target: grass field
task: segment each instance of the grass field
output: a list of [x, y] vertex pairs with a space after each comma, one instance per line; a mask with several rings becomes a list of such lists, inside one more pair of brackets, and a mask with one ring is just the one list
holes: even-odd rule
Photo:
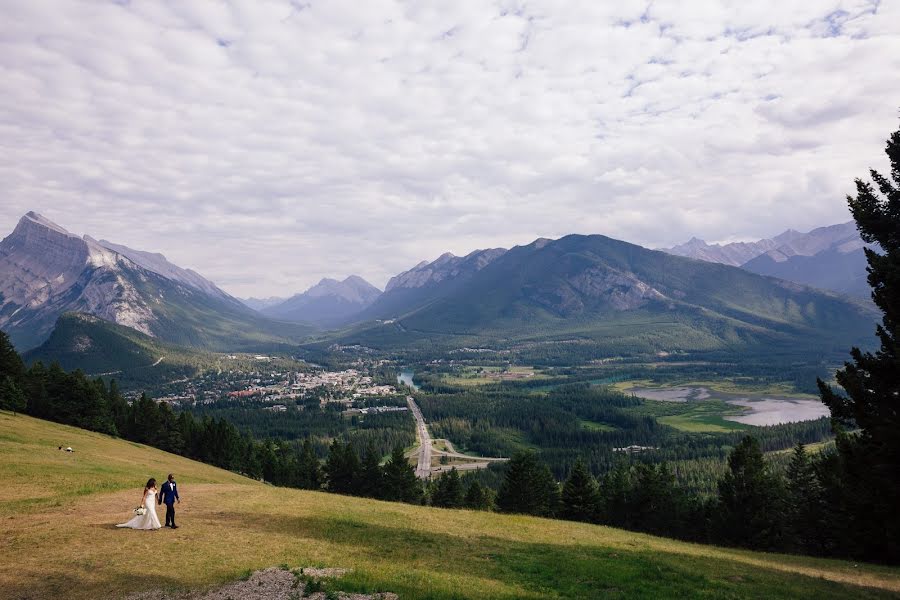
[[[163, 452], [84, 431], [0, 412], [0, 522], [0, 598], [115, 598], [136, 590], [202, 588], [238, 578], [248, 571], [276, 565], [348, 567], [354, 571], [336, 585], [348, 591], [395, 591], [404, 599], [545, 598], [887, 598], [900, 596], [900, 569], [783, 555], [772, 555], [689, 544], [609, 528], [526, 517], [426, 508], [271, 487]], [[181, 529], [150, 532], [115, 529], [114, 524], [128, 519], [147, 477], [163, 478], [168, 471], [176, 473], [184, 501], [178, 506]], [[56, 450], [60, 444], [73, 446], [74, 455]]]
[[547, 375], [529, 366], [512, 366], [505, 369], [492, 366], [467, 366], [452, 374], [445, 374], [442, 378], [447, 384], [459, 386], [475, 386], [496, 384], [505, 381], [525, 381], [547, 379]]

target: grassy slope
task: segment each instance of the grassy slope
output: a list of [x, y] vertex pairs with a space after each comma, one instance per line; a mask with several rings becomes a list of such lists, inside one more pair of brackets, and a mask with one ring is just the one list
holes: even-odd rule
[[[4, 534], [0, 539], [0, 598], [83, 598], [116, 597], [128, 591], [156, 588], [197, 588], [236, 578], [247, 570], [286, 563], [291, 566], [323, 565], [349, 567], [355, 571], [341, 583], [348, 589], [394, 590], [404, 598], [657, 598], [662, 597], [747, 598], [880, 598], [900, 595], [900, 569], [797, 557], [763, 554], [694, 545], [597, 526], [466, 511], [448, 511], [271, 487], [153, 449], [63, 426], [0, 412], [0, 513]], [[117, 530], [112, 524], [128, 519], [147, 477], [163, 477], [168, 470], [177, 473], [184, 501], [179, 508], [180, 529], [152, 532]], [[61, 443], [77, 450], [71, 455], [55, 449]]]

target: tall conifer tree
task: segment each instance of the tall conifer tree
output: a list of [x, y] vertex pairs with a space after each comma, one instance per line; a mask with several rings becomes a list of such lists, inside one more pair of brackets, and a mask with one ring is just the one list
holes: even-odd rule
[[874, 353], [851, 349], [852, 362], [847, 362], [835, 377], [845, 393], [837, 392], [819, 379], [818, 383], [823, 401], [829, 408], [834, 422], [841, 427], [858, 428], [858, 432], [838, 436], [838, 450], [841, 460], [846, 518], [851, 522], [848, 531], [854, 536], [851, 551], [865, 558], [896, 563], [900, 560], [900, 459], [900, 129], [891, 134], [886, 147], [891, 171], [888, 177], [870, 169], [871, 182], [856, 179], [856, 196], [848, 196], [848, 204], [863, 241], [878, 246], [865, 249], [868, 265], [868, 281], [872, 289], [872, 299], [882, 312], [882, 322], [875, 331], [881, 346]]

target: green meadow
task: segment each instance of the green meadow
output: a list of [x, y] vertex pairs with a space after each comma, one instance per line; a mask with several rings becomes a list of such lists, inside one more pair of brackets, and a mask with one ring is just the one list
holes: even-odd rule
[[[329, 585], [344, 591], [394, 591], [403, 599], [550, 598], [896, 598], [900, 593], [900, 569], [833, 560], [760, 553], [686, 543], [599, 526], [520, 516], [422, 507], [274, 487], [154, 449], [65, 426], [0, 411], [0, 517], [4, 526], [0, 544], [0, 598], [106, 599], [145, 590], [196, 590], [234, 580], [253, 570], [282, 565], [290, 567], [321, 566], [350, 568], [353, 572]], [[177, 475], [184, 501], [178, 506], [181, 529], [148, 532], [116, 529], [114, 524], [128, 520], [148, 477], [163, 478], [170, 471]], [[60, 444], [76, 449], [71, 455], [56, 449]]]

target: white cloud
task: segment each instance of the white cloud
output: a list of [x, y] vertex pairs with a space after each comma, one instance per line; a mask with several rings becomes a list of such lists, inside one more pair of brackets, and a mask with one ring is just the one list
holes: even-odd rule
[[836, 1], [724, 2], [396, 2], [392, 1], [90, 2], [37, 0], [6, 5], [0, 32], [0, 178], [5, 182], [0, 231], [9, 231], [24, 211], [38, 210], [72, 230], [167, 254], [176, 263], [196, 269], [235, 294], [255, 296], [295, 292], [323, 277], [359, 273], [382, 286], [390, 275], [448, 250], [457, 253], [572, 233], [601, 233], [651, 246], [675, 243], [696, 235], [710, 239], [744, 239], [847, 220], [844, 196], [869, 166], [883, 168], [882, 142], [897, 125], [900, 93], [900, 9], [897, 2]]

